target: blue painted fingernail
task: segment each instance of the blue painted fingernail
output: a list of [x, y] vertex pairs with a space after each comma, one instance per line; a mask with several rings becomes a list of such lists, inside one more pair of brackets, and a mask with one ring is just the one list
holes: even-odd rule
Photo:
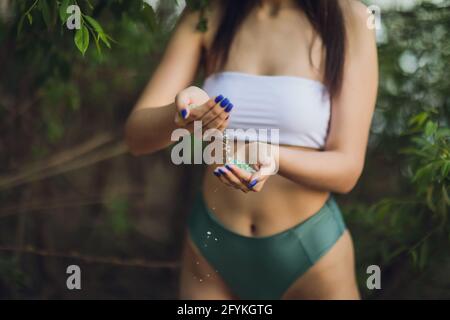
[[250, 189], [254, 187], [258, 182], [258, 180], [256, 179], [254, 180], [248, 184], [248, 188], [250, 188]]
[[221, 175], [226, 173], [225, 172], [225, 171], [219, 168], [218, 170]]
[[228, 170], [232, 171], [232, 169], [230, 165], [226, 164], [225, 166]]
[[229, 111], [230, 113], [233, 108], [235, 106], [231, 103], [226, 107], [225, 112], [229, 113]]
[[224, 99], [223, 95], [220, 95], [216, 97], [215, 102], [216, 103], [218, 103]]
[[215, 171], [213, 171], [214, 175], [218, 177], [220, 177], [221, 174], [219, 172]]
[[182, 109], [180, 112], [183, 119], [186, 119], [187, 117], [187, 110], [186, 109]]
[[221, 107], [225, 108], [230, 103], [229, 99], [226, 98], [220, 103]]

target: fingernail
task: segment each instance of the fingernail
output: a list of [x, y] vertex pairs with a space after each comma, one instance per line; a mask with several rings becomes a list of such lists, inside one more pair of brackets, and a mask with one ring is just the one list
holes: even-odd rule
[[235, 106], [231, 103], [226, 107], [225, 112], [229, 113], [233, 108]]
[[230, 165], [226, 164], [225, 166], [228, 170], [232, 171], [232, 169]]
[[248, 188], [250, 188], [250, 189], [254, 187], [258, 182], [257, 178], [256, 180], [255, 178], [253, 181], [248, 184]]
[[226, 98], [220, 103], [221, 107], [225, 108], [230, 103], [229, 99]]
[[226, 173], [225, 172], [225, 171], [219, 168], [218, 171], [221, 175]]
[[223, 95], [220, 95], [216, 97], [215, 102], [216, 103], [218, 103], [223, 100], [224, 96], [223, 98]]
[[185, 118], [186, 120], [187, 116], [188, 113], [186, 109], [182, 109], [180, 112], [181, 115], [184, 120]]
[[219, 172], [215, 171], [213, 171], [214, 175], [217, 175], [215, 176], [220, 177], [221, 174]]

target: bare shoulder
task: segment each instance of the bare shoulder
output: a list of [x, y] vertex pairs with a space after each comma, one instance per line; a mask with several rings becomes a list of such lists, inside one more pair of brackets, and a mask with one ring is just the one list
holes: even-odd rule
[[200, 20], [200, 15], [199, 11], [193, 10], [187, 7], [186, 7], [181, 14], [178, 20], [177, 27], [178, 30], [182, 30], [186, 32], [196, 33], [200, 34], [200, 33], [197, 28], [198, 23]]
[[[208, 48], [215, 34], [219, 24], [222, 12], [220, 3], [216, 0], [211, 0], [202, 10], [199, 8], [193, 8], [186, 6], [181, 14], [177, 24], [176, 31], [185, 34], [191, 34], [201, 39], [203, 45]], [[203, 23], [206, 22], [206, 30], [202, 30], [199, 27], [200, 23]]]
[[346, 25], [348, 42], [350, 51], [357, 50], [362, 47], [372, 47], [376, 46], [376, 39], [374, 29], [369, 27], [368, 22], [371, 18], [371, 12], [367, 6], [358, 0], [341, 0], [341, 5]]
[[369, 16], [369, 12], [368, 8], [365, 4], [358, 0], [340, 0], [341, 7], [347, 19], [349, 19], [349, 22], [365, 22]]
[[204, 40], [204, 34], [198, 30], [198, 26], [200, 19], [200, 12], [196, 10], [186, 7], [180, 15], [173, 31], [172, 38], [170, 43], [174, 44], [176, 48], [183, 47], [195, 48], [199, 48], [203, 46]]

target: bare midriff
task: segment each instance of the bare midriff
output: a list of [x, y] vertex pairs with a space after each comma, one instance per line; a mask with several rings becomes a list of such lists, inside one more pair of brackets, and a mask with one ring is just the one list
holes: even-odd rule
[[[315, 37], [314, 30], [301, 10], [285, 10], [280, 13], [277, 19], [263, 19], [256, 9], [249, 16], [236, 34], [234, 43], [231, 47], [228, 60], [222, 71], [236, 71], [249, 74], [262, 75], [266, 74], [299, 76], [322, 82], [324, 70], [321, 69], [323, 56], [320, 37]], [[209, 209], [223, 225], [235, 232], [245, 236], [262, 237], [273, 235], [286, 230], [300, 223], [313, 215], [322, 207], [329, 197], [329, 192], [312, 188], [292, 181], [279, 175], [270, 176], [260, 193], [250, 192], [246, 194], [223, 183], [212, 173], [216, 166], [208, 166], [203, 183], [203, 196]], [[206, 52], [210, 50], [214, 33], [211, 31], [205, 39]], [[211, 29], [216, 31], [218, 19], [211, 19]], [[305, 150], [311, 152], [322, 152], [311, 148], [289, 147]], [[290, 49], [279, 50], [281, 45], [274, 45], [283, 43], [285, 47]], [[273, 32], [285, 28], [289, 32]], [[298, 25], [298, 28], [292, 28], [291, 25]]]
[[[213, 173], [215, 166], [208, 166], [203, 183], [203, 194], [207, 207], [221, 223], [234, 232], [248, 237], [263, 237], [273, 235], [286, 230], [300, 223], [313, 215], [322, 207], [329, 197], [329, 192], [312, 188], [292, 181], [277, 174], [269, 178], [260, 192], [250, 192], [246, 194], [239, 190], [230, 187], [222, 183]], [[285, 146], [287, 148], [300, 149], [310, 152], [321, 152], [307, 148]]]

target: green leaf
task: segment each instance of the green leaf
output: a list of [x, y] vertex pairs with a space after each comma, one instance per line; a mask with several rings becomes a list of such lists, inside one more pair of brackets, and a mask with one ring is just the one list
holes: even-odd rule
[[25, 14], [24, 17], [23, 15], [19, 21], [17, 31], [17, 36], [19, 36], [20, 35], [23, 28], [24, 18], [25, 20]]
[[94, 8], [94, 7], [90, 1], [88, 0], [86, 0], [87, 3], [90, 9], [93, 10]]
[[106, 36], [103, 32], [102, 34], [99, 34], [99, 39], [102, 40], [103, 43], [109, 48], [111, 48], [110, 42], [109, 41], [107, 35]]
[[104, 33], [103, 29], [99, 23], [93, 18], [87, 15], [83, 15], [83, 16], [87, 21], [93, 28], [96, 32], [100, 34], [100, 33]]
[[101, 46], [99, 44], [99, 39], [100, 38], [96, 37], [94, 39], [97, 51], [99, 54], [100, 56], [102, 53]]
[[413, 251], [410, 251], [412, 259], [412, 263], [415, 267], [416, 265], [417, 267], [418, 257], [416, 250], [411, 250]]
[[428, 113], [426, 112], [422, 112], [418, 114], [410, 119], [408, 124], [410, 125], [408, 126], [412, 126], [416, 124], [419, 126], [422, 126], [424, 122], [428, 119]]
[[26, 15], [30, 25], [32, 25], [33, 21], [32, 15], [29, 13]]
[[47, 27], [50, 27], [51, 25], [51, 15], [49, 6], [47, 0], [40, 0], [39, 3], [39, 8], [40, 8], [42, 13], [43, 19]]
[[80, 29], [76, 31], [74, 39], [76, 45], [79, 51], [84, 55], [88, 48], [89, 44], [89, 32], [86, 26], [84, 24]]
[[448, 176], [450, 169], [450, 161], [445, 161], [441, 168], [441, 176], [442, 174], [443, 178], [446, 178]]
[[104, 31], [100, 24], [93, 18], [89, 16], [85, 15], [84, 16], [84, 17], [92, 27], [97, 34], [96, 45], [97, 45], [97, 49], [99, 49], [98, 43], [98, 39], [99, 39], [109, 48], [111, 48], [111, 46], [107, 36], [104, 32]]
[[433, 167], [433, 163], [429, 163], [424, 166], [418, 169], [414, 175], [413, 179], [413, 182], [416, 182], [421, 180], [425, 178], [425, 177], [429, 177], [432, 171]]
[[128, 213], [129, 209], [129, 203], [127, 199], [122, 199], [118, 198], [120, 199], [115, 199], [108, 203], [107, 206], [109, 213], [108, 219], [111, 228], [113, 232], [117, 235], [122, 235], [127, 233], [132, 227], [130, 222]]
[[144, 3], [142, 9], [142, 13], [143, 15], [145, 20], [149, 26], [151, 31], [153, 31], [156, 29], [157, 25], [157, 18], [156, 14], [151, 6], [146, 3]]
[[59, 8], [59, 16], [62, 22], [62, 23], [66, 23], [69, 15], [67, 12], [67, 9], [69, 5], [69, 1], [71, 0], [62, 0], [62, 1]]
[[206, 32], [208, 29], [208, 21], [205, 17], [201, 17], [196, 27], [197, 30], [201, 32]]
[[425, 126], [425, 135], [427, 136], [431, 136], [436, 132], [437, 128], [437, 124], [431, 121], [428, 121]]
[[56, 119], [52, 119], [51, 121], [47, 121], [47, 136], [50, 142], [55, 143], [59, 141], [63, 137], [64, 133], [64, 128], [60, 120]]

